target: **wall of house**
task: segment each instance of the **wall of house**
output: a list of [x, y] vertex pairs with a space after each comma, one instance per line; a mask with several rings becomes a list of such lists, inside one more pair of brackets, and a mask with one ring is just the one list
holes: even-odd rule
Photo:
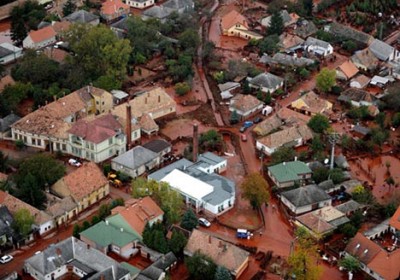
[[45, 279], [43, 275], [33, 268], [30, 264], [26, 263], [24, 266], [24, 268], [25, 272], [29, 274], [35, 279], [40, 280]]
[[111, 167], [113, 170], [122, 172], [128, 175], [132, 178], [135, 178], [141, 175], [146, 172], [146, 167], [147, 166], [143, 165], [135, 169], [132, 169], [128, 167], [122, 165], [112, 161], [111, 163]]
[[240, 276], [248, 266], [249, 261], [249, 257], [248, 256], [245, 260], [235, 271], [231, 272], [235, 277], [235, 279], [239, 279]]
[[55, 225], [53, 220], [50, 220], [44, 223], [39, 226], [39, 233], [40, 235], [44, 235], [45, 234], [53, 229]]
[[113, 107], [113, 98], [112, 94], [105, 92], [103, 94], [99, 96], [97, 95], [93, 95], [94, 99], [95, 109], [95, 113], [98, 114], [109, 112]]
[[0, 64], [7, 64], [12, 62], [18, 58], [23, 54], [21, 53], [23, 52], [20, 51], [16, 52], [7, 56], [1, 58], [0, 60]]
[[23, 47], [26, 48], [39, 49], [55, 43], [56, 43], [56, 38], [55, 36], [40, 42], [34, 43], [29, 35], [28, 37], [23, 40]]
[[[66, 265], [63, 265], [63, 266], [57, 269], [46, 275], [44, 279], [46, 280], [57, 279], [62, 276], [68, 272], [68, 270]], [[54, 278], [52, 278], [52, 275], [54, 275]]]
[[235, 198], [233, 194], [233, 197], [230, 198], [218, 205], [212, 205], [206, 202], [204, 202], [204, 206], [205, 210], [217, 216], [222, 214], [233, 207], [234, 206]]
[[127, 0], [129, 1], [126, 1], [126, 4], [130, 5], [132, 7], [139, 9], [143, 9], [151, 6], [154, 5], [154, 1], [152, 0], [147, 1], [143, 2], [131, 1]]
[[96, 191], [92, 192], [89, 196], [82, 198], [78, 203], [78, 208], [79, 212], [81, 212], [88, 207], [93, 204], [100, 200], [109, 194], [109, 184], [107, 183], [106, 185], [100, 188]]
[[268, 155], [269, 157], [275, 150], [275, 148], [271, 148], [263, 144], [258, 141], [256, 141], [256, 146], [257, 150], [262, 151], [263, 149], [264, 154]]

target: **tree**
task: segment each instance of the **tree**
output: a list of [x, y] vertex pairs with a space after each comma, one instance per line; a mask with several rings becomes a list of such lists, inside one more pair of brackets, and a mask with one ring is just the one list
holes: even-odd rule
[[242, 197], [250, 201], [250, 203], [254, 209], [259, 208], [264, 203], [269, 203], [270, 195], [268, 190], [269, 186], [266, 180], [258, 173], [252, 173], [246, 177], [244, 181], [241, 186], [242, 190], [243, 190]]
[[313, 171], [312, 178], [315, 183], [318, 184], [328, 179], [329, 174], [329, 170], [327, 168], [323, 167], [318, 167], [320, 168], [317, 168]]
[[339, 265], [348, 271], [353, 272], [358, 271], [360, 268], [360, 263], [357, 259], [350, 255], [346, 255], [346, 257], [339, 261]]
[[165, 237], [165, 234], [163, 226], [161, 223], [156, 223], [151, 226], [147, 223], [145, 227], [142, 235], [143, 239], [143, 243], [150, 248], [162, 253], [167, 253], [168, 251], [168, 243]]
[[156, 230], [155, 232], [154, 230], [154, 235], [153, 239], [154, 241], [153, 246], [152, 250], [153, 249], [164, 254], [168, 253], [169, 252], [168, 243], [165, 236], [164, 232], [160, 230]]
[[17, 186], [26, 179], [24, 179], [29, 173], [33, 176], [37, 184], [38, 188], [44, 190], [46, 186], [51, 186], [64, 175], [65, 171], [65, 166], [61, 164], [51, 156], [44, 154], [37, 154], [24, 160], [20, 166], [16, 176], [16, 180]]
[[392, 121], [392, 126], [396, 127], [396, 128], [400, 126], [400, 112], [398, 112], [394, 114]]
[[209, 257], [199, 252], [195, 252], [193, 256], [186, 259], [185, 262], [187, 268], [189, 272], [191, 278], [189, 279], [198, 280], [214, 280], [214, 276], [216, 271], [216, 266], [212, 259]]
[[385, 131], [379, 128], [373, 128], [370, 133], [371, 135], [371, 139], [375, 145], [376, 144], [379, 148], [381, 148], [385, 141], [389, 138], [389, 134], [388, 131]]
[[310, 75], [310, 70], [309, 72], [306, 68], [302, 68], [299, 70], [299, 74], [302, 79], [307, 79]]
[[199, 143], [202, 149], [207, 150], [219, 150], [223, 145], [223, 140], [221, 134], [216, 131], [217, 130], [211, 129], [201, 134], [199, 139]]
[[183, 254], [183, 250], [185, 247], [188, 241], [184, 234], [178, 231], [174, 230], [173, 230], [171, 238], [169, 242], [169, 247], [172, 252], [176, 255], [178, 256]]
[[348, 40], [344, 42], [343, 43], [342, 47], [349, 52], [352, 53], [356, 50], [357, 50], [357, 46], [358, 47], [356, 43], [352, 40]]
[[200, 42], [200, 39], [197, 30], [195, 30], [190, 28], [185, 30], [178, 36], [179, 44], [184, 48], [182, 49], [190, 50], [191, 53], [194, 54], [196, 49]]
[[276, 151], [271, 154], [271, 165], [275, 165], [280, 163], [285, 162], [293, 161], [296, 155], [295, 151], [292, 147], [288, 147], [282, 146], [283, 147], [279, 147]]
[[355, 236], [358, 230], [355, 226], [350, 223], [347, 223], [340, 227], [340, 232], [344, 234], [346, 237], [351, 238]]
[[91, 220], [91, 224], [92, 226], [100, 222], [101, 220], [99, 217], [95, 215], [96, 216], [93, 216]]
[[109, 205], [107, 204], [103, 204], [101, 205], [100, 205], [98, 214], [100, 219], [104, 219], [111, 214], [111, 210]]
[[329, 171], [329, 177], [333, 182], [334, 184], [338, 184], [344, 181], [344, 174], [342, 169], [338, 168], [335, 168]]
[[216, 270], [214, 280], [232, 280], [232, 277], [229, 271], [229, 270], [222, 266], [218, 266]]
[[198, 226], [198, 220], [192, 209], [188, 209], [183, 216], [181, 223], [181, 227], [190, 231], [191, 231]]
[[77, 222], [75, 225], [74, 223], [73, 230], [73, 234], [72, 234], [75, 238], [79, 238], [80, 236], [81, 228]]
[[26, 208], [22, 208], [18, 210], [17, 210], [15, 214], [14, 215], [14, 229], [18, 232], [24, 237], [27, 237], [28, 235], [32, 230], [32, 226], [35, 222], [34, 218]]
[[9, 162], [8, 156], [6, 156], [1, 150], [0, 152], [0, 172], [6, 172], [6, 171], [8, 167], [8, 160]]
[[0, 114], [4, 117], [13, 111], [13, 113], [17, 111], [19, 106], [18, 105], [30, 95], [32, 94], [33, 90], [33, 88], [31, 84], [26, 84], [19, 82], [18, 82], [13, 85], [9, 85], [5, 87], [5, 88], [0, 96], [4, 103], [4, 108]]
[[322, 141], [319, 135], [317, 135], [312, 139], [311, 148], [312, 152], [315, 154], [319, 153], [325, 150], [325, 145]]
[[330, 127], [329, 120], [327, 117], [321, 114], [316, 114], [316, 115], [312, 117], [308, 123], [308, 125], [314, 132], [318, 133], [322, 133], [324, 132]]
[[271, 55], [277, 52], [279, 49], [278, 45], [279, 41], [279, 36], [275, 34], [274, 34], [266, 37], [259, 42], [258, 46], [260, 50], [260, 53], [266, 53], [270, 55]]
[[67, 0], [67, 1], [64, 5], [62, 11], [63, 9], [63, 13], [64, 17], [65, 17], [73, 13], [76, 9], [76, 4], [71, 0]]
[[305, 12], [306, 16], [311, 17], [312, 15], [312, 14], [314, 7], [313, 0], [302, 0], [302, 5]]
[[273, 13], [271, 17], [270, 25], [267, 31], [269, 35], [274, 35], [272, 34], [278, 35], [278, 36], [282, 34], [284, 29], [283, 19], [281, 13], [277, 11]]
[[239, 120], [239, 116], [236, 110], [233, 110], [230, 117], [230, 122], [231, 124], [235, 124], [239, 122], [240, 118]]
[[174, 87], [176, 94], [179, 94], [177, 95], [182, 96], [188, 93], [191, 89], [190, 85], [186, 82], [182, 82], [180, 83], [176, 83]]
[[108, 75], [105, 75], [101, 76], [95, 81], [93, 83], [94, 86], [105, 90], [108, 91], [109, 91], [122, 88], [121, 87], [121, 82], [115, 79], [115, 77]]
[[16, 196], [23, 201], [39, 209], [45, 208], [46, 196], [40, 186], [36, 177], [30, 173], [28, 173], [18, 180], [18, 188], [16, 192]]
[[319, 91], [326, 93], [330, 92], [332, 87], [335, 85], [336, 81], [336, 71], [333, 69], [331, 70], [327, 68], [323, 68], [317, 76], [316, 79], [316, 86]]
[[268, 105], [270, 105], [272, 100], [272, 98], [270, 92], [268, 91], [265, 95], [264, 103]]

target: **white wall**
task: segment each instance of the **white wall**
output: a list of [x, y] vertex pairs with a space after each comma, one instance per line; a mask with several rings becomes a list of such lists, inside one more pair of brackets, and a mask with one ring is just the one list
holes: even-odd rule
[[39, 232], [40, 236], [41, 235], [53, 229], [54, 227], [54, 222], [55, 221], [51, 220], [45, 223], [40, 225]]
[[154, 0], [144, 1], [146, 2], [140, 2], [132, 0], [131, 1], [127, 0], [129, 1], [126, 1], [126, 4], [130, 5], [132, 7], [140, 9], [143, 9], [151, 6], [154, 5]]

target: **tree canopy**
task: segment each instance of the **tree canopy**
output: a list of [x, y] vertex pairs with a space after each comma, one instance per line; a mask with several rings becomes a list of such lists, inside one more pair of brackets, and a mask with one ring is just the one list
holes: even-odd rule
[[339, 264], [348, 271], [353, 272], [358, 271], [360, 268], [360, 262], [355, 258], [350, 255], [348, 255], [341, 260], [340, 260]]
[[332, 88], [336, 83], [336, 71], [333, 69], [331, 70], [327, 68], [323, 68], [319, 73], [316, 78], [316, 86], [319, 91], [326, 93], [330, 92]]
[[34, 223], [34, 218], [26, 208], [20, 208], [14, 215], [14, 222], [13, 226], [16, 231], [20, 233], [23, 237], [27, 237], [27, 236], [32, 230], [32, 226]]
[[254, 209], [260, 207], [264, 203], [269, 203], [270, 195], [268, 190], [269, 186], [266, 180], [258, 173], [252, 173], [246, 177], [244, 181], [241, 186], [242, 190], [243, 190], [242, 197], [248, 200]]
[[318, 133], [322, 133], [326, 131], [330, 126], [329, 119], [325, 116], [321, 114], [317, 114], [311, 118], [308, 123], [308, 125], [314, 132]]
[[181, 232], [174, 230], [173, 230], [171, 238], [169, 242], [169, 247], [172, 252], [177, 256], [182, 255], [183, 253], [183, 249], [184, 249], [186, 245], [188, 240], [187, 239], [182, 232]]
[[284, 29], [283, 19], [281, 14], [279, 11], [275, 11], [272, 15], [271, 18], [270, 25], [267, 31], [269, 35], [274, 35], [272, 34], [278, 35], [278, 36], [282, 34]]
[[293, 161], [296, 155], [295, 150], [291, 147], [281, 146], [283, 147], [279, 147], [276, 151], [272, 153], [271, 158], [271, 165], [275, 165], [280, 163], [285, 162]]
[[189, 272], [191, 278], [189, 279], [198, 280], [214, 280], [214, 276], [216, 271], [217, 266], [216, 265], [211, 258], [199, 252], [195, 252], [193, 256], [186, 259], [185, 262], [187, 268]]
[[229, 270], [222, 266], [218, 266], [216, 270], [214, 280], [232, 280], [232, 277], [229, 271]]
[[198, 226], [198, 220], [192, 209], [188, 209], [184, 214], [180, 226], [181, 224], [181, 227], [190, 231], [191, 231]]

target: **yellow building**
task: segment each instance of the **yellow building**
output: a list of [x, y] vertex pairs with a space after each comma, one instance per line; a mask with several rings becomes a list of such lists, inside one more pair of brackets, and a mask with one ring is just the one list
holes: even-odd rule
[[326, 100], [321, 98], [316, 94], [312, 91], [310, 91], [291, 103], [291, 107], [296, 111], [298, 111], [304, 114], [313, 116], [317, 114], [329, 114], [332, 112], [332, 108], [333, 104], [330, 102]]
[[249, 30], [249, 26], [246, 18], [235, 10], [233, 10], [228, 13], [222, 17], [221, 22], [221, 26], [223, 35], [239, 37], [247, 40], [254, 39], [258, 40], [263, 38], [263, 36], [257, 33], [253, 32]]

